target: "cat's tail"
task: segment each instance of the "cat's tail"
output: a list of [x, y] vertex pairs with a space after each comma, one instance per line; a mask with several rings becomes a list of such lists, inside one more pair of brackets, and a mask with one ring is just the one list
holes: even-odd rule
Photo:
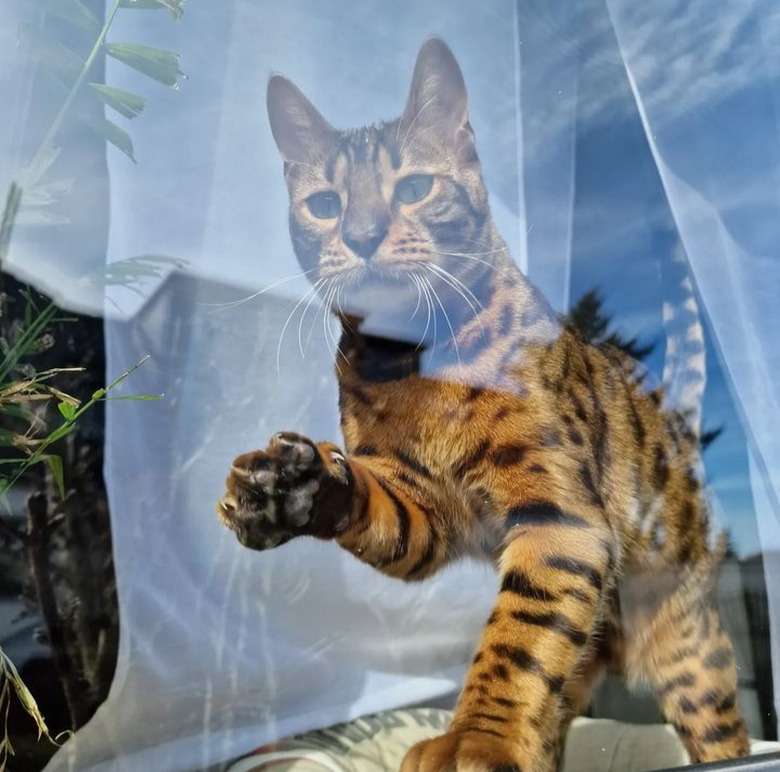
[[666, 347], [663, 374], [664, 391], [668, 406], [681, 414], [696, 437], [700, 437], [703, 395], [706, 383], [706, 363], [704, 335], [699, 306], [684, 247], [678, 238], [671, 260], [662, 260], [662, 278], [664, 287], [663, 320], [666, 336]]

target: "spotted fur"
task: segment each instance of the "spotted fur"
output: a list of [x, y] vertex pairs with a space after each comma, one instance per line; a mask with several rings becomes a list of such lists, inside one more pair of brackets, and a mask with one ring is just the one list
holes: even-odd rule
[[274, 136], [284, 158], [293, 242], [303, 268], [316, 270], [315, 285], [343, 323], [337, 359], [344, 449], [287, 432], [275, 436], [267, 448], [237, 458], [217, 510], [245, 546], [266, 550], [301, 534], [334, 540], [359, 559], [390, 576], [409, 581], [423, 580], [457, 557], [468, 555], [492, 561], [501, 577], [500, 592], [484, 628], [448, 733], [411, 749], [402, 772], [534, 772], [555, 767], [568, 722], [586, 706], [599, 675], [607, 669], [651, 687], [695, 762], [735, 757], [749, 750], [736, 696], [736, 666], [732, 646], [720, 623], [712, 589], [719, 552], [710, 548], [707, 515], [697, 472], [697, 434], [636, 379], [634, 364], [619, 352], [593, 348], [559, 323], [543, 299], [516, 268], [494, 226], [468, 119], [465, 85], [450, 49], [434, 38], [421, 48], [405, 113], [396, 121], [347, 133], [333, 130], [293, 84], [277, 75], [269, 83], [269, 112]]

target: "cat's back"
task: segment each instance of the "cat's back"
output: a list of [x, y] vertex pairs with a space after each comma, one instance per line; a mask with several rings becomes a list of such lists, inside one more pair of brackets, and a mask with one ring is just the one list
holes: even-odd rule
[[615, 532], [620, 535], [625, 563], [637, 567], [662, 564], [687, 566], [707, 557], [709, 526], [702, 490], [699, 438], [681, 414], [664, 405], [662, 388], [649, 389], [637, 362], [620, 350], [607, 346], [599, 347], [586, 343], [573, 331], [565, 329], [552, 346], [537, 350], [533, 366], [525, 369], [526, 382], [534, 378], [537, 389], [546, 396], [543, 409], [551, 418], [562, 451], [574, 460], [577, 478], [566, 483], [580, 486], [597, 505], [603, 508]]

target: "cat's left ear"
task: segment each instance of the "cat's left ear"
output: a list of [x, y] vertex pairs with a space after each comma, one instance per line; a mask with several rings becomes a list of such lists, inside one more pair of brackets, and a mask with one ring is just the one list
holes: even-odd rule
[[431, 38], [423, 44], [417, 58], [408, 99], [401, 119], [402, 131], [408, 130], [410, 138], [424, 129], [436, 131], [443, 140], [454, 147], [457, 157], [464, 162], [474, 157], [474, 136], [468, 120], [468, 101], [464, 79], [460, 68], [450, 48], [440, 38]]

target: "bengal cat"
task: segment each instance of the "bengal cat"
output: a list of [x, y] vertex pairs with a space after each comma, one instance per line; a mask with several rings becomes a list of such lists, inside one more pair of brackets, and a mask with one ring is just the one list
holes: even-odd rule
[[244, 546], [265, 551], [303, 534], [336, 541], [356, 557], [388, 575], [409, 581], [424, 579], [458, 556], [489, 558], [501, 576], [501, 589], [483, 632], [447, 734], [410, 749], [402, 772], [547, 772], [557, 764], [567, 724], [586, 706], [599, 674], [608, 669], [650, 686], [695, 762], [747, 755], [748, 744], [736, 694], [736, 665], [731, 643], [719, 621], [713, 588], [719, 550], [709, 548], [708, 522], [698, 474], [698, 429], [662, 405], [662, 393], [642, 388], [633, 362], [619, 352], [587, 345], [560, 321], [513, 263], [492, 219], [468, 114], [465, 84], [455, 57], [443, 42], [432, 38], [420, 49], [405, 110], [399, 119], [352, 131], [335, 131], [290, 81], [275, 75], [268, 84], [268, 110], [289, 191], [291, 235], [301, 266], [315, 275], [314, 287], [343, 322], [337, 362], [344, 449], [288, 432], [275, 435], [266, 449], [237, 457], [217, 511]]

